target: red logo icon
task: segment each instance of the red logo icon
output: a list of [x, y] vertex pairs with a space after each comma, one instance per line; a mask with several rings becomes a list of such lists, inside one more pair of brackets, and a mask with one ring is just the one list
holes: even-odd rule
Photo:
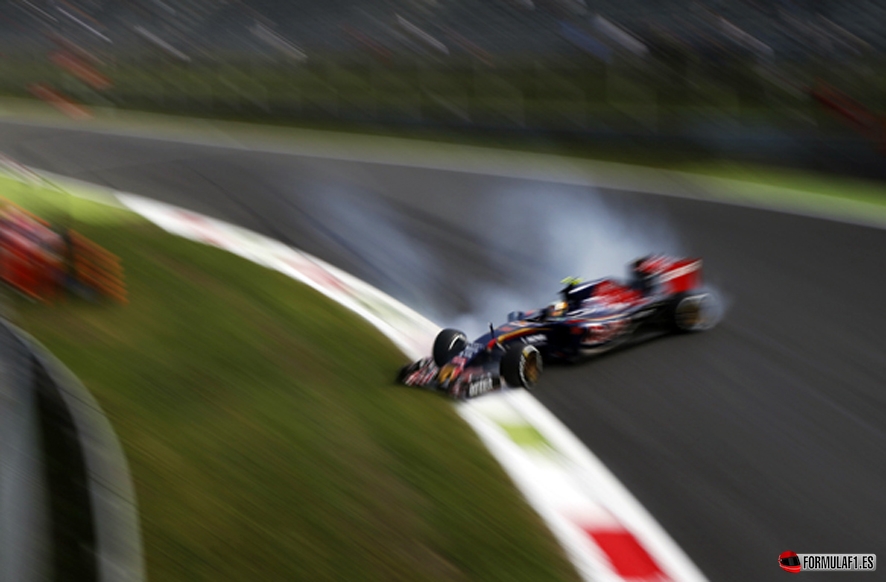
[[784, 570], [793, 573], [799, 573], [801, 570], [801, 563], [796, 553], [792, 551], [787, 551], [780, 554], [778, 561], [780, 567]]

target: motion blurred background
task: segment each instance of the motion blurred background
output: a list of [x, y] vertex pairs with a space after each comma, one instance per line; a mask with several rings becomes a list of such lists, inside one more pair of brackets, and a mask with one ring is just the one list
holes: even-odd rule
[[[17, 122], [13, 114], [25, 99], [46, 101], [72, 118], [105, 121], [124, 108], [199, 117], [421, 137], [683, 168], [721, 159], [756, 163], [741, 177], [755, 179], [770, 164], [816, 170], [798, 181], [769, 177], [790, 192], [821, 185], [823, 171], [886, 180], [886, 0], [5, 0], [0, 8], [0, 147], [18, 163], [206, 213], [303, 249], [387, 291], [433, 319], [476, 333], [508, 311], [541, 305], [560, 276], [618, 275], [626, 262], [650, 251], [704, 256], [708, 281], [727, 292], [728, 324], [712, 334], [653, 344], [582, 367], [549, 370], [539, 399], [592, 449], [713, 580], [762, 580], [781, 575], [775, 559], [784, 549], [861, 552], [883, 546], [884, 420], [882, 349], [883, 230], [682, 197], [686, 183], [665, 184], [681, 198], [590, 185], [348, 160], [223, 147], [237, 137], [209, 145], [90, 130]], [[132, 468], [142, 521], [148, 577], [156, 580], [333, 579], [534, 580], [577, 579], [555, 544], [447, 403], [390, 384], [404, 356], [372, 339], [366, 325], [327, 307], [307, 289], [204, 247], [190, 246], [71, 198], [51, 182], [25, 173], [23, 183], [2, 177], [4, 194], [53, 221], [68, 224], [120, 256], [133, 303], [124, 309], [21, 304], [20, 322], [71, 368], [108, 412]], [[92, 548], [75, 530], [65, 548], [92, 566]], [[855, 188], [855, 200], [882, 200], [882, 181]], [[852, 180], [835, 180], [821, 190], [839, 196]], [[54, 570], [72, 572], [60, 551]]]
[[3, 5], [0, 23], [0, 93], [48, 100], [78, 117], [95, 105], [280, 123], [338, 125], [369, 130], [382, 127], [441, 135], [470, 131], [501, 143], [543, 142], [592, 149], [595, 155], [641, 154], [644, 158], [723, 156], [883, 177], [886, 134], [883, 105], [886, 94], [886, 3], [882, 0], [847, 2], [836, 0], [401, 0], [354, 1], [210, 0], [11, 0]]

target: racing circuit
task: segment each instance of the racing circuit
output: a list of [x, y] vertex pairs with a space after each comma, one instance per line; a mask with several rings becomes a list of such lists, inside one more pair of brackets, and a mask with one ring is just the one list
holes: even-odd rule
[[[882, 249], [886, 247], [886, 230], [714, 202], [475, 173], [340, 160], [3, 122], [0, 150], [33, 167], [165, 201], [250, 228], [312, 253], [362, 278], [441, 323], [461, 325], [473, 336], [491, 319], [501, 323], [508, 310], [538, 307], [553, 297], [563, 276], [623, 275], [624, 262], [646, 251], [682, 252], [704, 257], [707, 278], [723, 292], [730, 308], [719, 328], [708, 333], [655, 340], [578, 365], [547, 368], [535, 395], [600, 457], [711, 580], [768, 580], [783, 576], [775, 561], [783, 550], [818, 552], [878, 552], [886, 543], [881, 521], [886, 514], [886, 434], [882, 420], [886, 410], [882, 293], [886, 285]], [[819, 574], [823, 581], [840, 575]]]

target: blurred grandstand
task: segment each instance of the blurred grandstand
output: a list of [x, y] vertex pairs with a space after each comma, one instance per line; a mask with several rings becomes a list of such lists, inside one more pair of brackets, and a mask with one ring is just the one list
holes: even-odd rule
[[262, 0], [9, 0], [4, 5], [0, 33], [0, 46], [6, 56], [37, 53], [52, 49], [61, 38], [93, 52], [126, 58], [161, 52], [184, 60], [226, 58], [233, 54], [266, 55], [351, 55], [361, 49], [381, 55], [422, 54], [430, 58], [449, 56], [521, 58], [573, 57], [580, 53], [611, 61], [614, 51], [643, 52], [641, 45], [650, 48], [679, 47], [701, 57], [717, 58], [726, 53], [748, 54], [762, 58], [803, 59], [818, 57], [845, 59], [886, 50], [886, 0], [846, 2], [838, 0], [665, 0], [654, 2], [635, 0], [382, 0], [367, 3], [353, 0], [300, 1]]
[[83, 106], [97, 105], [280, 122], [330, 119], [393, 125], [570, 132], [612, 138], [655, 137], [669, 147], [701, 139], [701, 150], [724, 151], [736, 145], [764, 156], [807, 148], [803, 140], [851, 139], [886, 150], [886, 28], [886, 0], [660, 0], [323, 0], [10, 0], [3, 5], [0, 26], [0, 92], [45, 99], [75, 118], [89, 116]]

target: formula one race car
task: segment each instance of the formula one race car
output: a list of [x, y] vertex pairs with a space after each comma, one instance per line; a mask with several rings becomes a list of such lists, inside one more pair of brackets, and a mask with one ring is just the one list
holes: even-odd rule
[[586, 282], [575, 279], [567, 279], [559, 301], [536, 311], [509, 313], [507, 323], [486, 333], [472, 342], [459, 330], [443, 329], [436, 338], [431, 356], [409, 364], [400, 370], [397, 380], [407, 385], [423, 387], [442, 392], [456, 398], [471, 398], [500, 388], [504, 385], [531, 389], [536, 385], [545, 362], [562, 361], [570, 362], [607, 351], [641, 336], [642, 329], [653, 333], [702, 331], [716, 324], [720, 311], [716, 295], [701, 286], [701, 259], [679, 259], [663, 256], [647, 256], [630, 264], [630, 279], [624, 282], [609, 278]]

